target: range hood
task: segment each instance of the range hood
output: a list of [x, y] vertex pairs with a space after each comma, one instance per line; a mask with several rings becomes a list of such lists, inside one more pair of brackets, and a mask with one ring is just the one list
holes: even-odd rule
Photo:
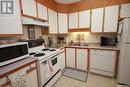
[[42, 22], [42, 21], [29, 18], [25, 17], [22, 17], [22, 24], [25, 25], [32, 25], [36, 26], [49, 27], [49, 24], [46, 22]]

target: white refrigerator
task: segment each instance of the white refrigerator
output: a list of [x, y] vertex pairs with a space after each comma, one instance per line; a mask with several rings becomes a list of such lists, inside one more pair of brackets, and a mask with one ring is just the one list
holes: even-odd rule
[[120, 48], [119, 62], [118, 65], [119, 63], [118, 68], [118, 76], [117, 74], [118, 83], [126, 85], [130, 85], [130, 18], [127, 18], [123, 20], [119, 23], [118, 38], [119, 42], [118, 45], [119, 49]]

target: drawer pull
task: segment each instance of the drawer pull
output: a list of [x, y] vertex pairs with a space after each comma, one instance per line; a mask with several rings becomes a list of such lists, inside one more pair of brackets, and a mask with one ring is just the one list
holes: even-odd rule
[[28, 74], [35, 70], [36, 68], [37, 67], [33, 67], [26, 71], [27, 73]]

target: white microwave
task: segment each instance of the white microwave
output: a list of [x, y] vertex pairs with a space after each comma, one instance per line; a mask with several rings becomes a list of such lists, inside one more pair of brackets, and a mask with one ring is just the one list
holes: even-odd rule
[[3, 66], [17, 61], [28, 57], [29, 56], [28, 49], [28, 43], [26, 42], [19, 42], [14, 44], [0, 45], [0, 66]]

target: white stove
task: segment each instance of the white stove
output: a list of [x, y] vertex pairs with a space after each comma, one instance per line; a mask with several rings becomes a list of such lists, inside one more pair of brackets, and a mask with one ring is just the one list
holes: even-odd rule
[[31, 56], [39, 60], [46, 60], [54, 55], [58, 54], [59, 53], [59, 49], [53, 48], [46, 48], [43, 46], [37, 46], [39, 47], [34, 47], [29, 49], [29, 52], [30, 56]]
[[[59, 78], [60, 78], [61, 74], [61, 70], [59, 66], [60, 65], [59, 62], [60, 64], [59, 60], [58, 55], [60, 52], [60, 50], [55, 48], [46, 48], [43, 46], [38, 46], [36, 47], [30, 48], [29, 51], [30, 56], [31, 56], [37, 59], [38, 60], [37, 62], [38, 66], [39, 84], [40, 87], [52, 87]], [[47, 78], [48, 70], [47, 65], [48, 67], [47, 61], [50, 60], [51, 60], [53, 71]]]

